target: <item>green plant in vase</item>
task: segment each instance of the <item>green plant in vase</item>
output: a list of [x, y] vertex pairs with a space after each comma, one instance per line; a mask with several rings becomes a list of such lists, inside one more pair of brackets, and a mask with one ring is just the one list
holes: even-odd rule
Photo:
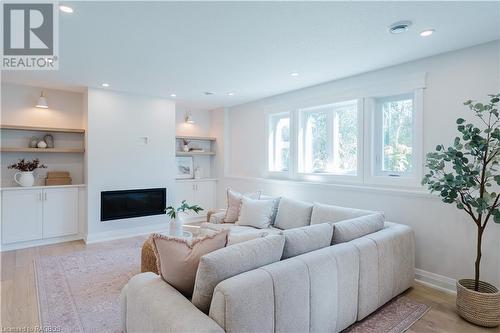
[[497, 288], [490, 284], [480, 280], [480, 269], [482, 254], [482, 245], [483, 235], [490, 220], [500, 224], [500, 173], [499, 169], [500, 157], [500, 121], [498, 107], [500, 99], [500, 94], [489, 95], [489, 102], [485, 104], [469, 100], [464, 103], [476, 117], [478, 125], [461, 118], [456, 119], [458, 134], [451, 146], [438, 145], [434, 151], [427, 154], [426, 164], [428, 172], [423, 179], [422, 184], [427, 186], [431, 192], [437, 192], [444, 203], [455, 204], [457, 208], [464, 211], [477, 228], [477, 235], [475, 269], [474, 279], [465, 279], [457, 281], [457, 309], [460, 315], [471, 322], [484, 326], [498, 326], [500, 322], [500, 294]]

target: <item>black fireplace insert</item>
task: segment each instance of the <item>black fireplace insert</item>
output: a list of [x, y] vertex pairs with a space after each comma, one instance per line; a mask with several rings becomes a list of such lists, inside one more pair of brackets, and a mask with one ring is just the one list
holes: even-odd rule
[[154, 188], [152, 189], [120, 190], [114, 191], [105, 191], [101, 192], [101, 221], [105, 221], [153, 215], [165, 214], [166, 202], [166, 188]]

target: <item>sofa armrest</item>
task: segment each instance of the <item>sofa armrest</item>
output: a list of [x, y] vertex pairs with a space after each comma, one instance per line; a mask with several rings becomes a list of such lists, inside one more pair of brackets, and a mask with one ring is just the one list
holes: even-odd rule
[[139, 274], [131, 278], [127, 285], [122, 289], [121, 298], [123, 332], [130, 333], [138, 332], [142, 333], [157, 332], [224, 332], [222, 328], [213, 320], [198, 309], [184, 296], [154, 273], [149, 272]]
[[207, 213], [207, 222], [208, 222], [216, 224], [222, 223], [226, 213], [226, 209], [210, 209]]

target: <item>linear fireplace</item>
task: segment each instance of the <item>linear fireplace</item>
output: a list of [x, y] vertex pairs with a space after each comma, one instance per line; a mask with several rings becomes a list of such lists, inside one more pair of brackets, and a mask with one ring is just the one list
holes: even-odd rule
[[117, 191], [105, 191], [101, 192], [101, 221], [105, 221], [153, 215], [165, 214], [166, 202], [166, 188], [153, 188], [151, 189], [121, 190]]

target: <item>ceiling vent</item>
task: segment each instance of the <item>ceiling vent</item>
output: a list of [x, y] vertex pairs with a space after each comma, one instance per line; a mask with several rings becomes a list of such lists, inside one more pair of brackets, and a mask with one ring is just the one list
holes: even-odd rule
[[209, 95], [215, 95], [215, 92], [210, 91], [207, 91], [203, 93], [208, 96]]
[[410, 21], [400, 21], [393, 24], [389, 27], [389, 32], [393, 34], [398, 34], [403, 33], [408, 31], [410, 26], [412, 25], [412, 22]]

